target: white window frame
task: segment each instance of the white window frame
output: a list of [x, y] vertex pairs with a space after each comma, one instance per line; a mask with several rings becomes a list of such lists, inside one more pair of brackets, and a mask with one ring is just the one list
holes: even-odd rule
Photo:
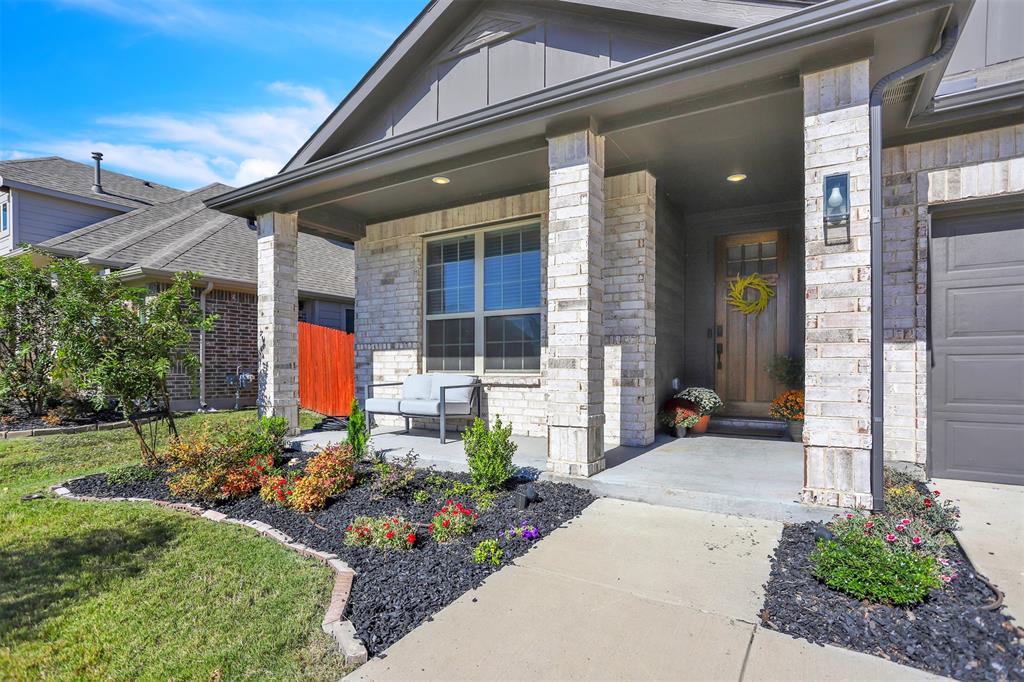
[[[513, 375], [520, 376], [540, 375], [541, 369], [522, 369], [485, 370], [485, 318], [490, 317], [500, 317], [516, 315], [540, 314], [542, 323], [541, 338], [544, 337], [543, 326], [546, 309], [544, 265], [545, 249], [543, 223], [539, 217], [462, 230], [457, 230], [424, 238], [422, 273], [422, 292], [421, 365], [421, 372], [453, 372], [453, 370], [427, 370], [427, 322], [437, 320], [474, 318], [474, 363], [473, 374], [477, 376]], [[540, 305], [533, 307], [484, 311], [484, 240], [487, 233], [535, 225], [540, 230], [541, 244], [541, 290]], [[474, 308], [472, 312], [427, 314], [427, 243], [469, 236], [474, 236]]]
[[0, 234], [7, 234], [11, 229], [11, 215], [10, 200], [5, 200], [0, 203], [0, 213], [3, 213], [0, 217]]

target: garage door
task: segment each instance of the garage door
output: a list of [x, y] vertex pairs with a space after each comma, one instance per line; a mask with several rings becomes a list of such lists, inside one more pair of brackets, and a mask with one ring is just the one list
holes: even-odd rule
[[1024, 202], [1005, 210], [971, 214], [933, 216], [931, 250], [931, 287], [930, 291], [932, 352], [929, 382], [929, 409], [930, 457], [933, 476], [995, 482], [1024, 484]]

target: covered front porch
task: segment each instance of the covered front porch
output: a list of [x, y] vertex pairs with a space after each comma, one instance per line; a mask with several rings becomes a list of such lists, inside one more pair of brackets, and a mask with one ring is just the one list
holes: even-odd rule
[[[662, 505], [794, 523], [829, 518], [833, 508], [800, 504], [800, 482], [802, 476], [803, 446], [784, 439], [750, 439], [710, 435], [676, 439], [660, 433], [653, 443], [644, 447], [616, 445], [605, 452], [606, 469], [586, 479], [557, 476], [547, 472], [547, 441], [544, 437], [513, 436], [518, 448], [513, 462], [527, 475], [537, 475], [544, 480], [569, 480], [590, 490], [596, 495]], [[372, 446], [387, 457], [398, 458], [413, 450], [419, 457], [418, 465], [433, 467], [440, 471], [467, 471], [466, 458], [462, 442], [457, 436], [442, 445], [433, 430], [415, 429], [409, 433], [391, 428], [377, 428], [372, 433]], [[307, 451], [344, 440], [345, 433], [307, 431], [293, 438], [291, 446]]]

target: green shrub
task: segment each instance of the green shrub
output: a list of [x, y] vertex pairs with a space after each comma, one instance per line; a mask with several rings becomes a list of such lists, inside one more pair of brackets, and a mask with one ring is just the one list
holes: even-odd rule
[[496, 417], [494, 428], [489, 430], [486, 422], [477, 417], [466, 430], [463, 436], [470, 474], [474, 484], [486, 490], [500, 489], [517, 472], [511, 461], [518, 446], [510, 440], [512, 425], [503, 426], [500, 417]]
[[944, 549], [953, 540], [948, 533], [940, 532], [936, 533], [928, 524], [921, 519], [912, 517], [894, 517], [889, 513], [867, 516], [858, 512], [836, 518], [828, 525], [837, 536], [844, 536], [855, 532], [882, 540], [890, 550], [901, 550], [938, 557], [942, 554]]
[[228, 440], [236, 443], [246, 457], [257, 457], [271, 455], [276, 459], [284, 452], [285, 444], [285, 439], [289, 426], [287, 419], [282, 416], [273, 417], [265, 416], [252, 425], [238, 429], [229, 434]]
[[773, 357], [766, 370], [770, 377], [787, 388], [793, 390], [804, 388], [804, 359], [780, 354]]
[[397, 516], [388, 517], [384, 516], [378, 517], [361, 516], [355, 518], [353, 522], [346, 527], [344, 543], [351, 546], [371, 546], [380, 549], [408, 550], [412, 548], [417, 538], [411, 523], [407, 522], [403, 517]]
[[479, 511], [486, 511], [492, 508], [494, 504], [496, 496], [494, 492], [472, 483], [466, 483], [456, 480], [452, 480], [447, 491], [447, 496], [452, 497], [462, 496], [471, 498]]
[[429, 492], [421, 489], [413, 492], [412, 497], [413, 502], [417, 504], [425, 504], [430, 501], [431, 497]]
[[478, 564], [488, 562], [496, 566], [500, 565], [503, 555], [503, 549], [500, 548], [496, 540], [492, 539], [488, 539], [480, 542], [473, 550], [473, 561]]
[[112, 468], [106, 475], [107, 484], [114, 486], [152, 480], [157, 476], [157, 471], [150, 467], [144, 465], [130, 464]]
[[448, 487], [450, 481], [445, 477], [436, 473], [430, 473], [426, 476], [425, 481], [426, 485], [436, 490], [442, 490]]
[[366, 421], [365, 414], [361, 409], [357, 400], [353, 399], [347, 425], [347, 437], [346, 441], [351, 447], [357, 459], [362, 459], [366, 454], [368, 438], [369, 436]]
[[415, 466], [419, 456], [410, 450], [403, 458], [392, 461], [379, 461], [373, 465], [374, 477], [370, 485], [372, 499], [378, 500], [396, 495], [407, 488], [413, 481], [416, 473]]
[[883, 540], [854, 531], [841, 536], [836, 540], [820, 541], [810, 556], [814, 575], [828, 586], [857, 598], [879, 603], [902, 605], [919, 603], [933, 590], [943, 586], [934, 557], [898, 549], [890, 550]]

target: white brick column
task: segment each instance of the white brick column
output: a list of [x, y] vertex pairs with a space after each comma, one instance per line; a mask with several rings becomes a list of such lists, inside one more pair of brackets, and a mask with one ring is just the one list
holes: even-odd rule
[[[869, 62], [865, 60], [803, 76], [805, 161], [805, 233], [806, 367], [805, 476], [802, 499], [807, 503], [871, 507], [871, 428], [870, 227]], [[823, 216], [823, 177], [844, 172], [850, 174], [850, 244], [826, 246], [824, 239]]]
[[260, 416], [285, 416], [289, 421], [291, 434], [298, 433], [298, 353], [297, 214], [270, 213], [259, 216], [258, 223], [258, 346], [259, 351], [258, 404]]
[[604, 422], [603, 278], [604, 256], [604, 139], [588, 129], [549, 139], [548, 277], [547, 281], [548, 325], [548, 469], [554, 473], [575, 476], [591, 476], [603, 470], [605, 465], [603, 440]]

